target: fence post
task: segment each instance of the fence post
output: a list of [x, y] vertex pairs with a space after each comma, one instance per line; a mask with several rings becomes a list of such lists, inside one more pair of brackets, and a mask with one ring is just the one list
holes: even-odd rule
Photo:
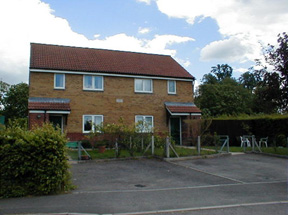
[[118, 141], [116, 137], [115, 144], [115, 152], [117, 158], [119, 154], [119, 152]]
[[197, 141], [197, 150], [199, 156], [201, 153], [201, 138], [202, 137], [198, 136]]
[[154, 155], [154, 151], [155, 147], [154, 142], [154, 135], [152, 135], [151, 139], [152, 137], [151, 142], [151, 147], [152, 155]]
[[230, 141], [229, 143], [230, 139], [229, 141], [229, 136], [227, 136], [227, 153], [230, 153]]
[[81, 160], [81, 141], [78, 141], [78, 160]]
[[130, 144], [129, 145], [131, 150], [132, 146], [132, 137], [130, 136], [129, 140], [130, 138], [130, 143], [129, 141]]
[[166, 141], [165, 148], [166, 158], [170, 158], [170, 154], [169, 149], [170, 142], [169, 137], [166, 137]]
[[255, 152], [255, 143], [256, 139], [255, 141], [255, 137], [256, 136], [252, 135], [252, 152]]

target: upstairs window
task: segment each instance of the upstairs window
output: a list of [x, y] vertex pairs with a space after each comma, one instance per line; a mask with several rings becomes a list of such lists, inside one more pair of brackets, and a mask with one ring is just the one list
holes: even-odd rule
[[152, 93], [153, 91], [153, 87], [152, 80], [150, 79], [135, 79], [135, 92], [144, 93]]
[[84, 75], [83, 82], [83, 86], [84, 84], [83, 88], [84, 90], [88, 90], [103, 91], [104, 90], [103, 83], [103, 76], [96, 76]]
[[176, 94], [176, 81], [172, 80], [168, 80], [168, 94]]
[[153, 116], [137, 115], [135, 117], [135, 121], [136, 127], [138, 131], [138, 132], [142, 133], [146, 133], [153, 132]]
[[65, 89], [65, 74], [60, 74], [56, 73], [58, 74], [54, 74], [54, 89]]
[[96, 127], [102, 125], [103, 121], [103, 115], [83, 115], [83, 133], [88, 133], [92, 131], [95, 131]]

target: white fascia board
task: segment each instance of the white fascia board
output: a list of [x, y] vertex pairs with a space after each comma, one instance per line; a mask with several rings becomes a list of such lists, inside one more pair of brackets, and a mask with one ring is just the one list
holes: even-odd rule
[[70, 111], [52, 111], [38, 110], [30, 110], [29, 113], [43, 113], [58, 114], [70, 114]]
[[45, 111], [39, 110], [30, 110], [29, 113], [45, 113]]
[[90, 75], [107, 76], [116, 77], [135, 78], [151, 79], [164, 80], [172, 80], [181, 81], [192, 82], [193, 84], [194, 80], [192, 79], [186, 79], [169, 77], [165, 78], [167, 77], [148, 76], [138, 75], [126, 75], [120, 74], [106, 73], [102, 73], [84, 72], [76, 72], [68, 71], [52, 70], [34, 69], [30, 69], [30, 72], [35, 72], [52, 73], [56, 73], [69, 74], [86, 75]]
[[70, 114], [70, 111], [48, 111], [45, 113], [54, 114]]
[[201, 114], [199, 113], [172, 113], [169, 111], [172, 117], [173, 116], [191, 116], [189, 115], [194, 116], [201, 116]]

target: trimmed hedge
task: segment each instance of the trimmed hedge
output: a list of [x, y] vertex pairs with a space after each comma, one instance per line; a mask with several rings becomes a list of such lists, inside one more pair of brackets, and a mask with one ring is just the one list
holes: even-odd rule
[[16, 125], [0, 130], [0, 182], [1, 186], [0, 193], [0, 197], [4, 198], [11, 197], [18, 197], [30, 195], [45, 195], [58, 193], [62, 191], [68, 190], [73, 187], [70, 182], [70, 175], [68, 169], [68, 164], [65, 149], [66, 138], [59, 130], [55, 130], [52, 125], [46, 124], [42, 126], [30, 131], [25, 130]]
[[249, 120], [248, 119], [242, 120], [231, 120], [213, 119], [212, 123], [208, 131], [213, 135], [215, 131], [219, 135], [229, 135], [231, 145], [240, 146], [240, 136], [245, 135], [254, 135], [257, 139], [264, 137], [269, 137], [268, 142], [271, 146], [274, 139], [277, 142], [279, 136], [288, 136], [288, 117], [284, 118], [270, 118], [268, 117], [266, 118], [253, 119]]

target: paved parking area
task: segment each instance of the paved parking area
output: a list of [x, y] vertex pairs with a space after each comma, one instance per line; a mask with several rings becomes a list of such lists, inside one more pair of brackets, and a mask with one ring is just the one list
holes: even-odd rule
[[155, 214], [159, 213], [169, 215], [176, 214], [191, 215], [218, 214], [288, 214], [287, 183], [287, 159], [277, 158], [253, 154], [243, 154], [206, 159], [188, 160], [166, 162], [154, 159], [146, 159], [102, 162], [87, 162], [72, 165], [73, 181], [79, 187], [70, 194], [52, 196], [19, 198], [0, 200], [0, 214], [78, 214], [140, 214]]

